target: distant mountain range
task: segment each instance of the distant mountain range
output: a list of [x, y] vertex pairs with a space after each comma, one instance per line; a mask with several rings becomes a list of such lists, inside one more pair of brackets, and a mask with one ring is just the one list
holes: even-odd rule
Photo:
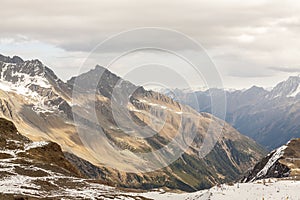
[[[52, 70], [38, 60], [32, 60], [26, 61], [16, 56], [12, 58], [0, 55], [0, 116], [13, 122], [16, 126], [19, 132], [33, 141], [52, 141], [60, 145], [64, 153], [63, 160], [73, 165], [83, 175], [113, 185], [130, 188], [147, 189], [163, 187], [188, 191], [194, 191], [199, 189], [208, 188], [216, 184], [236, 180], [249, 168], [255, 164], [265, 153], [264, 149], [249, 138], [242, 135], [227, 123], [222, 127], [223, 132], [213, 149], [205, 158], [199, 158], [197, 148], [202, 145], [210, 123], [214, 123], [215, 127], [221, 127], [224, 122], [206, 113], [199, 113], [188, 106], [181, 104], [162, 94], [146, 90], [120, 78], [106, 69], [99, 66], [66, 82], [59, 79]], [[137, 157], [137, 153], [151, 152], [164, 147], [172, 141], [182, 144], [174, 135], [178, 132], [180, 137], [192, 132], [196, 135], [189, 148], [170, 165], [152, 172], [142, 173], [134, 173], [121, 171], [129, 168], [135, 170], [139, 167], [150, 167], [156, 163], [167, 161], [158, 155], [150, 160], [145, 157]], [[135, 90], [126, 105], [114, 111], [111, 107], [114, 103], [112, 93], [115, 88], [124, 91]], [[78, 134], [75, 121], [80, 122], [85, 136], [90, 139], [91, 147], [84, 145]], [[140, 127], [145, 127], [138, 129], [128, 122], [128, 116], [124, 115], [125, 111], [129, 113], [131, 118]], [[164, 125], [158, 132], [156, 125], [150, 120], [159, 121], [165, 121]], [[142, 135], [146, 134], [151, 136], [146, 138], [130, 137], [128, 132]], [[91, 121], [91, 114], [88, 109], [92, 107], [95, 111], [97, 121]], [[119, 128], [114, 115], [118, 115], [119, 123], [126, 126], [126, 130]], [[74, 90], [78, 92], [76, 104], [71, 97]], [[164, 153], [168, 155], [174, 155], [174, 149], [168, 148]], [[125, 164], [117, 169], [111, 166], [121, 161]], [[92, 135], [98, 130], [102, 130], [105, 136]], [[93, 148], [102, 153], [95, 154], [89, 148]], [[96, 88], [96, 93], [90, 93], [90, 88]], [[113, 151], [120, 152], [112, 156]], [[103, 78], [98, 82], [101, 73]], [[217, 135], [216, 130], [212, 135]], [[85, 84], [75, 84], [81, 82]], [[104, 140], [104, 136], [109, 140]]]
[[[284, 144], [291, 139], [300, 137], [300, 125], [299, 121], [300, 113], [300, 77], [296, 76], [292, 76], [276, 85], [272, 90], [266, 90], [261, 87], [254, 86], [246, 90], [225, 91], [227, 104], [226, 122], [230, 123], [235, 128], [244, 135], [248, 136], [270, 150], [278, 147]], [[164, 92], [165, 94], [184, 104], [189, 105], [199, 112], [206, 112], [211, 113], [211, 94], [217, 95], [225, 92], [222, 90], [216, 89], [212, 89], [204, 91], [198, 91], [188, 92], [176, 89], [171, 92], [170, 90]]]

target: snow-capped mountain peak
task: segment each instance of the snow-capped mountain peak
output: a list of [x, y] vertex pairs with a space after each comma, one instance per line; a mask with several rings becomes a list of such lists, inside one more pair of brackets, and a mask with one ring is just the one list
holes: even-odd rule
[[32, 86], [38, 86], [44, 88], [50, 88], [51, 86], [49, 82], [45, 76], [45, 67], [39, 60], [25, 61], [21, 62], [21, 58], [17, 59], [18, 61], [14, 63], [15, 57], [11, 58], [7, 58], [0, 60], [0, 77], [1, 89], [11, 89], [24, 95], [27, 94]]
[[[12, 57], [7, 57], [0, 55], [0, 89], [7, 92], [11, 92], [26, 97], [28, 105], [33, 105], [33, 110], [37, 112], [52, 112], [56, 111], [59, 106], [59, 104], [63, 101], [57, 91], [59, 91], [60, 87], [59, 85], [61, 81], [55, 76], [56, 75], [39, 60], [31, 60], [25, 61], [21, 58], [16, 56]], [[60, 99], [59, 101], [55, 101], [55, 99]]]
[[300, 91], [300, 76], [291, 76], [285, 81], [283, 81], [279, 83], [273, 88], [268, 96], [269, 98], [286, 97], [296, 97], [297, 95]]

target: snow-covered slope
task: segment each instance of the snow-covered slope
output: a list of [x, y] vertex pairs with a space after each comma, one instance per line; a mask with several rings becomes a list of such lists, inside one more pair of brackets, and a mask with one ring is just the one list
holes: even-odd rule
[[161, 200], [263, 200], [288, 200], [299, 200], [300, 197], [299, 194], [300, 181], [290, 180], [267, 179], [265, 180], [258, 181], [251, 183], [238, 183], [233, 185], [229, 185], [225, 184], [218, 186], [216, 186], [208, 190], [199, 191], [194, 193], [190, 193], [176, 194], [172, 193], [150, 192], [141, 195], [150, 199]]

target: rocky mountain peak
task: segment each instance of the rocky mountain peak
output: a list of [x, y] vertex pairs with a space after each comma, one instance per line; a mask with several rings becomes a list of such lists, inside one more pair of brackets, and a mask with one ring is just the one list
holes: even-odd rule
[[255, 91], [253, 92], [261, 91], [265, 91], [265, 89], [263, 87], [259, 87], [254, 85], [255, 86], [253, 86], [244, 92], [249, 91]]
[[25, 83], [27, 87], [30, 84], [38, 84], [42, 86], [42, 87], [46, 87], [48, 81], [45, 78], [45, 66], [38, 60], [24, 61], [20, 58], [15, 56], [15, 57], [11, 58], [7, 57], [3, 57], [3, 59], [0, 59], [0, 79], [2, 83], [5, 82], [8, 84], [22, 84], [21, 82]]
[[19, 72], [21, 71], [25, 73], [26, 72], [31, 75], [34, 75], [34, 73], [41, 73], [42, 70], [43, 72], [45, 67], [42, 63], [42, 62], [37, 59], [29, 60], [24, 61], [21, 57], [17, 56], [9, 57], [10, 56], [5, 56], [0, 54], [0, 63], [2, 63], [6, 64], [7, 67], [12, 68], [13, 65], [14, 66], [16, 67], [13, 67], [14, 70]]
[[80, 75], [76, 77], [72, 77], [71, 79], [67, 81], [67, 84], [73, 87], [79, 88], [87, 91], [94, 90], [96, 89], [100, 94], [106, 97], [111, 98], [112, 93], [117, 84], [123, 89], [125, 89], [122, 91], [131, 90], [139, 87], [129, 82], [124, 80], [115, 74], [111, 72], [107, 69], [99, 65], [98, 65], [93, 69], [92, 69], [87, 72]]
[[23, 59], [17, 56], [13, 56], [12, 58], [7, 56], [6, 56], [0, 54], [0, 60], [1, 62], [10, 63], [15, 63], [15, 64], [24, 62]]
[[241, 95], [245, 97], [245, 98], [249, 98], [253, 97], [253, 96], [257, 98], [258, 97], [266, 95], [269, 92], [267, 91], [262, 87], [254, 86], [252, 86], [252, 87], [242, 92], [241, 91]]

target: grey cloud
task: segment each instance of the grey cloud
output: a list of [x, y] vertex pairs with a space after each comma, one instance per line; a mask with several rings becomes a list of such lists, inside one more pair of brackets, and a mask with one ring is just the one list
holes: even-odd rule
[[[23, 40], [37, 40], [65, 50], [69, 56], [80, 51], [80, 56], [85, 56], [98, 44], [109, 37], [122, 31], [140, 27], [160, 27], [173, 29], [181, 32], [195, 39], [205, 47], [209, 54], [218, 65], [223, 76], [238, 77], [254, 77], [275, 76], [276, 69], [269, 70], [268, 66], [294, 66], [300, 63], [300, 57], [298, 49], [300, 45], [299, 33], [300, 11], [300, 5], [297, 1], [289, 0], [260, 0], [246, 1], [232, 0], [224, 1], [214, 0], [210, 1], [202, 0], [196, 0], [184, 1], [180, 0], [168, 1], [154, 0], [150, 1], [140, 0], [116, 1], [106, 0], [68, 0], [64, 1], [58, 0], [47, 1], [33, 0], [21, 1], [1, 0], [0, 25], [1, 29], [0, 38], [13, 38], [17, 41], [20, 36], [24, 36]], [[122, 52], [126, 48], [134, 47], [144, 41], [143, 35], [137, 35], [136, 40], [132, 42], [121, 40], [118, 44], [107, 47], [105, 53]], [[156, 42], [171, 45], [172, 48], [181, 49], [190, 48], [177, 41], [173, 41], [169, 38], [158, 36]], [[60, 70], [67, 62], [66, 66], [72, 66], [81, 62], [73, 63], [73, 59], [57, 59], [47, 63], [54, 64], [61, 62]], [[295, 72], [291, 70], [286, 72]]]
[[251, 72], [247, 71], [240, 70], [237, 70], [230, 72], [226, 75], [233, 77], [246, 78], [250, 78], [267, 77], [271, 77], [275, 74], [274, 73], [270, 73], [262, 71], [249, 71]]
[[72, 1], [60, 1], [56, 0], [46, 3], [41, 1], [31, 0], [25, 2], [3, 0], [0, 5], [4, 8], [0, 14], [1, 19], [0, 24], [2, 28], [1, 35], [11, 36], [15, 34], [20, 34], [24, 35], [55, 44], [67, 50], [82, 51], [89, 51], [92, 47], [113, 34], [133, 28], [147, 26], [164, 27], [178, 30], [195, 38], [209, 47], [233, 42], [232, 38], [241, 35], [247, 27], [268, 26], [272, 21], [280, 19], [283, 16], [291, 14], [290, 8], [291, 4], [278, 1], [267, 2], [261, 1], [255, 1], [252, 3], [243, 3], [236, 1], [228, 1], [224, 2], [216, 1], [181, 1], [177, 0], [169, 2], [155, 0], [150, 2], [137, 0], [123, 1], [82, 1], [78, 0]]
[[300, 73], [300, 66], [298, 67], [269, 67], [269, 69], [276, 71], [284, 72], [293, 73]]

